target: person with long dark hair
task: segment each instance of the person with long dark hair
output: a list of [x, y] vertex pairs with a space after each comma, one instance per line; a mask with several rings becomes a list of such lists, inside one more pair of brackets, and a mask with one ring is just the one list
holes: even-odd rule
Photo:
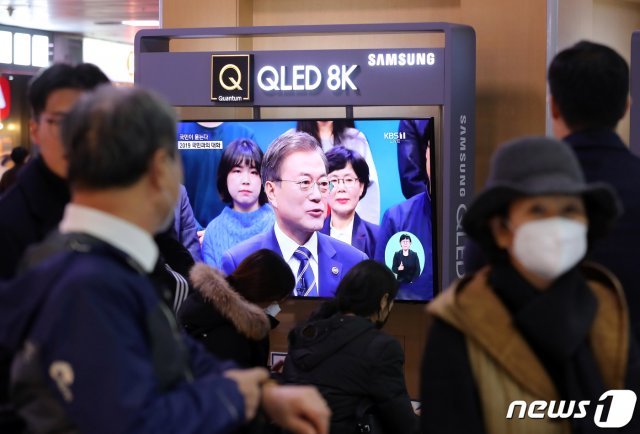
[[269, 350], [269, 331], [277, 326], [274, 309], [279, 310], [274, 304], [281, 301], [292, 293], [295, 282], [291, 269], [280, 255], [268, 249], [261, 249], [247, 256], [231, 274], [225, 277], [220, 271], [205, 264], [199, 264], [193, 267], [190, 276], [192, 283], [197, 290], [190, 295], [184, 303], [178, 315], [179, 321], [188, 333], [200, 341], [208, 351], [222, 359], [232, 359], [241, 367], [267, 366]]
[[328, 301], [305, 323], [292, 330], [289, 336], [289, 351], [284, 368], [284, 381], [290, 383], [315, 385], [328, 403], [332, 411], [331, 434], [352, 434], [357, 430], [359, 408], [365, 403], [370, 404], [386, 433], [417, 433], [418, 418], [413, 411], [405, 383], [403, 370], [404, 354], [399, 342], [380, 330], [388, 319], [398, 288], [398, 283], [393, 273], [384, 265], [373, 260], [365, 260], [353, 267], [342, 280], [337, 290], [335, 299]]
[[204, 236], [202, 248], [204, 262], [220, 268], [223, 253], [230, 248], [256, 235], [266, 231], [272, 227], [275, 220], [274, 214], [265, 194], [260, 175], [263, 153], [256, 143], [252, 140], [244, 138], [235, 140], [228, 145], [223, 153], [217, 173], [217, 187], [223, 201], [229, 205], [224, 208], [221, 213], [208, 224]]

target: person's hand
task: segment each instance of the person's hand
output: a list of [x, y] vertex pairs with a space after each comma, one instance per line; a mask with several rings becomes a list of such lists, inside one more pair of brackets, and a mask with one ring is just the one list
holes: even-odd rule
[[271, 372], [274, 373], [282, 374], [283, 372], [285, 360], [283, 359], [278, 361], [271, 367]]
[[268, 371], [263, 368], [253, 368], [241, 370], [236, 369], [225, 371], [224, 376], [235, 381], [240, 392], [243, 396], [245, 404], [245, 419], [248, 421], [254, 418], [257, 412], [261, 397], [261, 390], [262, 384], [266, 382], [269, 378]]
[[404, 266], [402, 262], [402, 260], [399, 266], [398, 265], [398, 270], [400, 271], [404, 270]]
[[200, 230], [202, 231], [197, 231], [197, 235], [199, 243], [202, 247], [203, 239], [205, 234], [205, 230]]
[[295, 434], [328, 434], [331, 411], [317, 389], [311, 386], [281, 386], [275, 385], [268, 385], [263, 388], [262, 407], [268, 416], [278, 425]]

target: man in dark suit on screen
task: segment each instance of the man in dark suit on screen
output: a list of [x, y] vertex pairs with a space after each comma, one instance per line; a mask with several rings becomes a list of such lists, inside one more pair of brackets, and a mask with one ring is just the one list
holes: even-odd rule
[[330, 297], [334, 295], [339, 282], [352, 266], [367, 258], [366, 254], [349, 245], [317, 232], [322, 229], [327, 208], [327, 196], [331, 187], [327, 177], [327, 160], [316, 140], [310, 135], [300, 132], [288, 132], [275, 139], [265, 154], [262, 165], [262, 178], [267, 196], [276, 216], [276, 222], [273, 229], [250, 239], [230, 249], [223, 255], [222, 268], [229, 275], [246, 256], [259, 249], [266, 248], [279, 252], [289, 264], [296, 279], [295, 295]]

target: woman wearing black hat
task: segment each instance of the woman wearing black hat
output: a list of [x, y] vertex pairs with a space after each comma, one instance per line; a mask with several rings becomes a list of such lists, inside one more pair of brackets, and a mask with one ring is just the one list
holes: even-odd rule
[[[620, 212], [616, 196], [607, 185], [586, 183], [575, 156], [567, 145], [548, 138], [526, 138], [503, 145], [493, 158], [487, 187], [473, 202], [463, 220], [465, 232], [480, 245], [489, 258], [489, 266], [455, 283], [427, 307], [433, 319], [423, 361], [422, 380], [422, 427], [424, 432], [505, 433], [590, 433], [599, 429], [597, 424], [617, 423], [626, 432], [639, 432], [638, 419], [630, 420], [633, 408], [614, 422], [595, 410], [609, 402], [603, 395], [609, 389], [630, 389], [640, 393], [640, 361], [635, 343], [630, 337], [626, 304], [618, 280], [603, 267], [582, 262], [590, 244], [606, 232]], [[559, 411], [567, 413], [562, 417], [554, 417]], [[534, 401], [539, 401], [538, 406], [528, 407]]]

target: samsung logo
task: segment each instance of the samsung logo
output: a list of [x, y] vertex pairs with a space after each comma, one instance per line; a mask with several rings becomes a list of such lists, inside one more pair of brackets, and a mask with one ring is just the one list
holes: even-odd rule
[[434, 65], [436, 61], [435, 54], [431, 52], [427, 53], [423, 52], [413, 53], [409, 52], [403, 53], [372, 53], [368, 54], [368, 66], [419, 66]]

